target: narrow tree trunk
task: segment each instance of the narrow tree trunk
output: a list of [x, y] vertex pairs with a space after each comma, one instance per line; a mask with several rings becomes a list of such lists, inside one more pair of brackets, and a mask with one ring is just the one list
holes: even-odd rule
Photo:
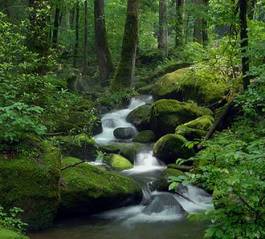
[[[203, 45], [206, 46], [208, 42], [209, 38], [208, 40], [208, 24], [207, 19], [203, 18], [205, 19], [202, 19], [202, 37]], [[203, 0], [204, 8], [205, 11], [208, 11], [209, 4], [209, 0]]]
[[158, 43], [158, 47], [161, 51], [161, 53], [163, 57], [167, 57], [168, 55], [168, 32], [167, 13], [167, 0], [159, 0], [159, 28]]
[[80, 12], [79, 7], [79, 2], [78, 0], [76, 1], [75, 20], [75, 40], [74, 53], [74, 57], [73, 66], [76, 67], [77, 67], [78, 54], [79, 46], [79, 10]]
[[249, 84], [250, 84], [250, 80], [248, 75], [249, 69], [249, 58], [247, 54], [248, 50], [247, 51], [248, 45], [248, 33], [247, 14], [247, 0], [239, 0], [239, 5], [240, 25], [240, 30], [241, 50], [242, 57], [241, 58], [242, 66], [243, 82], [244, 87], [245, 91], [247, 89]]
[[88, 4], [87, 0], [85, 0], [84, 5], [84, 47], [83, 64], [83, 73], [86, 74], [87, 74], [88, 70]]
[[[200, 17], [196, 17], [194, 21], [194, 30], [193, 35], [194, 41], [199, 43], [202, 44], [203, 44], [203, 31], [202, 33], [203, 25], [203, 19]], [[202, 2], [202, 0], [193, 0], [193, 3], [199, 7], [201, 6]]]
[[112, 82], [111, 81], [111, 86], [112, 90], [117, 90], [130, 87], [132, 83], [134, 78], [135, 68], [136, 54], [138, 38], [138, 10], [139, 0], [127, 0], [127, 15], [124, 32], [123, 42], [121, 55], [121, 59], [115, 76]]
[[56, 47], [58, 42], [59, 26], [59, 25], [60, 9], [57, 7], [56, 6], [54, 20], [54, 25], [52, 37], [52, 43], [53, 47]]
[[184, 34], [183, 27], [183, 20], [184, 22], [183, 15], [183, 0], [176, 0], [176, 24], [175, 29], [176, 33], [175, 42], [175, 46], [176, 48], [182, 46], [183, 44], [183, 32]]
[[94, 0], [94, 4], [95, 36], [95, 42], [97, 54], [98, 62], [99, 73], [101, 84], [102, 86], [106, 86], [111, 75], [114, 69], [108, 44], [106, 28], [105, 24], [104, 5], [104, 0]]

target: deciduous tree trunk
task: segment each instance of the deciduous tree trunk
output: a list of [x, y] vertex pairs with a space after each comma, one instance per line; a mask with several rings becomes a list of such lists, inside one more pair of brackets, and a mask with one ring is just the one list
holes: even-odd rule
[[94, 0], [94, 7], [95, 29], [95, 42], [98, 61], [99, 74], [102, 86], [106, 86], [108, 84], [108, 80], [112, 74], [113, 70], [114, 69], [108, 44], [106, 28], [105, 24], [104, 5], [104, 0]]
[[88, 4], [87, 0], [85, 0], [84, 3], [84, 47], [83, 64], [83, 74], [86, 75], [88, 71]]
[[58, 42], [59, 26], [60, 10], [58, 7], [56, 7], [55, 12], [54, 20], [54, 24], [52, 38], [52, 43], [53, 47], [56, 47]]
[[168, 31], [167, 12], [167, 0], [159, 0], [159, 26], [158, 43], [158, 47], [161, 51], [161, 53], [163, 57], [167, 57], [168, 55]]
[[119, 90], [125, 88], [131, 87], [134, 78], [135, 68], [136, 54], [138, 39], [138, 10], [139, 0], [127, 0], [127, 16], [125, 26], [123, 41], [121, 56], [121, 59], [115, 76], [111, 83], [112, 90]]
[[79, 13], [80, 15], [79, 10], [80, 12], [79, 6], [79, 2], [78, 0], [76, 1], [75, 18], [75, 40], [74, 53], [74, 57], [73, 66], [76, 67], [77, 67], [78, 54], [79, 44]]
[[175, 47], [178, 47], [183, 45], [183, 32], [184, 34], [183, 23], [184, 19], [183, 18], [183, 8], [184, 0], [176, 0], [176, 23], [175, 30], [176, 34], [175, 41]]
[[240, 27], [240, 34], [241, 46], [241, 50], [242, 58], [241, 56], [242, 67], [243, 81], [244, 89], [247, 89], [249, 84], [250, 84], [250, 79], [248, 75], [249, 69], [249, 58], [247, 54], [248, 52], [247, 47], [248, 49], [248, 32], [247, 15], [247, 11], [248, 7], [247, 0], [239, 0], [239, 7]]

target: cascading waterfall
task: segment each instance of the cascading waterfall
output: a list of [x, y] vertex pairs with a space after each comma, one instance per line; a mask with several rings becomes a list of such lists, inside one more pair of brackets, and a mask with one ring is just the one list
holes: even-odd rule
[[[190, 185], [182, 187], [181, 193], [177, 194], [172, 194], [172, 193], [152, 191], [150, 186], [159, 176], [166, 166], [155, 157], [153, 156], [152, 145], [147, 145], [137, 153], [134, 162], [134, 166], [132, 169], [123, 171], [124, 174], [134, 177], [142, 186], [143, 196], [143, 200], [140, 205], [112, 210], [99, 215], [99, 217], [121, 220], [126, 224], [146, 222], [169, 221], [173, 221], [181, 219], [187, 213], [199, 210], [204, 210], [211, 207], [211, 197], [201, 189]], [[128, 108], [111, 112], [104, 115], [103, 114], [102, 121], [103, 132], [95, 137], [96, 142], [99, 144], [108, 144], [117, 141], [113, 133], [116, 128], [125, 127], [130, 127], [137, 131], [133, 125], [126, 121], [126, 118], [131, 111], [144, 104], [152, 102], [152, 96], [140, 96], [142, 97], [132, 98]]]

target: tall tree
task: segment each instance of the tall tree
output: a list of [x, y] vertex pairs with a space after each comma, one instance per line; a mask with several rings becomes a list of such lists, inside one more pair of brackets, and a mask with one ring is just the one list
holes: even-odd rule
[[105, 23], [104, 4], [104, 0], [94, 0], [94, 4], [95, 36], [95, 41], [97, 56], [98, 62], [99, 74], [102, 86], [106, 86], [107, 82], [111, 75], [114, 69], [112, 61], [111, 56], [110, 50], [108, 44], [106, 28]]
[[168, 5], [167, 1], [169, 0], [159, 0], [159, 26], [158, 43], [158, 47], [161, 51], [161, 53], [163, 57], [167, 57], [168, 55], [168, 28], [167, 11]]
[[247, 89], [249, 84], [250, 84], [250, 79], [248, 74], [249, 70], [249, 56], [247, 55], [248, 49], [247, 51], [248, 45], [248, 30], [247, 15], [248, 5], [247, 1], [249, 0], [239, 0], [239, 8], [240, 26], [240, 30], [241, 50], [241, 55], [242, 53], [241, 61], [242, 67], [243, 81], [244, 89]]
[[183, 8], [184, 0], [177, 0], [175, 1], [176, 7], [176, 21], [175, 30], [176, 34], [175, 41], [175, 47], [177, 47], [182, 46], [183, 42], [183, 32], [184, 34], [183, 23], [184, 19], [183, 18]]
[[76, 0], [75, 7], [75, 40], [74, 51], [74, 55], [73, 66], [76, 67], [77, 67], [78, 52], [79, 46], [79, 17], [80, 13], [79, 0]]
[[58, 42], [59, 28], [59, 23], [60, 13], [60, 9], [57, 5], [55, 9], [54, 19], [53, 30], [52, 39], [52, 43], [53, 47], [56, 47]]
[[83, 73], [86, 74], [87, 74], [88, 70], [88, 4], [87, 0], [85, 0], [84, 3], [84, 47], [83, 64]]
[[111, 83], [112, 90], [117, 90], [130, 87], [132, 83], [134, 78], [135, 68], [136, 54], [138, 39], [138, 28], [139, 0], [127, 0], [127, 14], [124, 32], [122, 49], [121, 54], [121, 59], [115, 76]]

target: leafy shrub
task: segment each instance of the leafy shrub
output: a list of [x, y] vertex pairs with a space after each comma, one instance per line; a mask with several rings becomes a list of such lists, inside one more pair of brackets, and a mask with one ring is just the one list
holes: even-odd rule
[[4, 227], [5, 228], [22, 232], [26, 229], [27, 224], [23, 223], [18, 217], [19, 214], [23, 212], [24, 211], [19, 208], [15, 208], [17, 207], [11, 209], [7, 212], [5, 212], [3, 207], [0, 206], [0, 225]]

